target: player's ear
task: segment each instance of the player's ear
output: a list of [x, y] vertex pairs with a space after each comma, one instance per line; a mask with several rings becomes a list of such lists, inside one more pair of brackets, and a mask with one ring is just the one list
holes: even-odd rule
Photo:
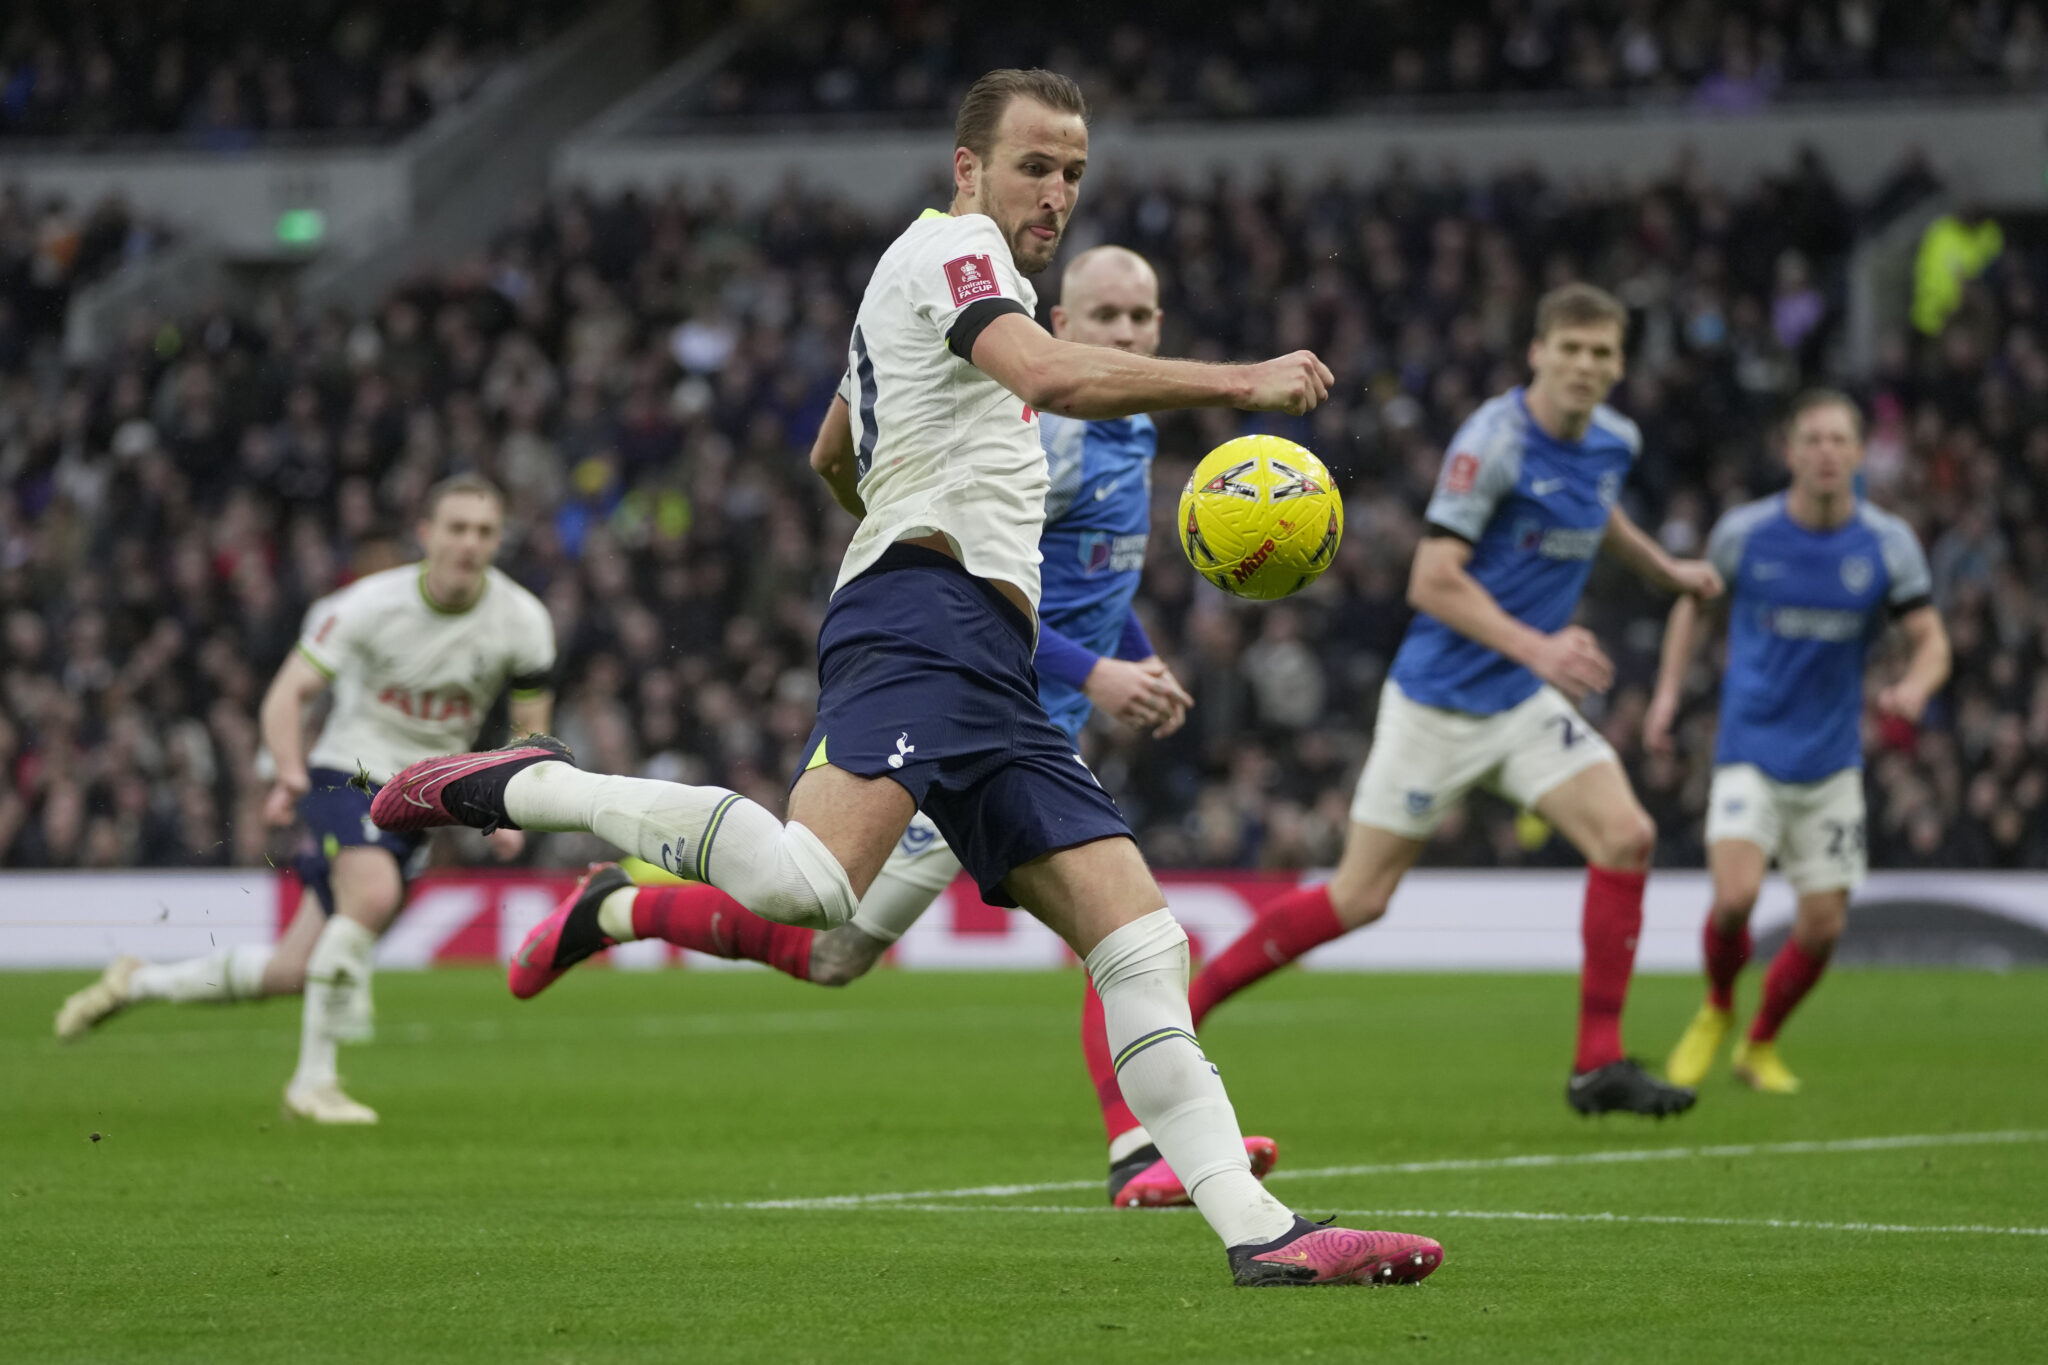
[[954, 171], [956, 191], [960, 197], [972, 199], [977, 192], [979, 169], [979, 159], [971, 149], [963, 146], [955, 148]]
[[1055, 337], [1064, 340], [1067, 317], [1066, 311], [1062, 305], [1056, 304], [1052, 307], [1050, 315], [1052, 324], [1051, 331]]

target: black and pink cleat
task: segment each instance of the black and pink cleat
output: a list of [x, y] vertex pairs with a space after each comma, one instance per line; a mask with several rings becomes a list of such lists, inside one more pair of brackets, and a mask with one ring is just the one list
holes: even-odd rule
[[1320, 1226], [1297, 1215], [1294, 1229], [1274, 1241], [1234, 1246], [1227, 1251], [1236, 1285], [1251, 1287], [1300, 1287], [1324, 1285], [1396, 1284], [1417, 1282], [1431, 1274], [1444, 1261], [1443, 1247], [1433, 1239], [1409, 1234]]
[[531, 735], [497, 750], [431, 758], [409, 765], [378, 790], [371, 805], [371, 820], [380, 828], [395, 832], [409, 832], [441, 826], [464, 825], [489, 833], [500, 828], [519, 828], [507, 815], [503, 805], [506, 785], [514, 774], [540, 761], [574, 762], [569, 746], [547, 735]]

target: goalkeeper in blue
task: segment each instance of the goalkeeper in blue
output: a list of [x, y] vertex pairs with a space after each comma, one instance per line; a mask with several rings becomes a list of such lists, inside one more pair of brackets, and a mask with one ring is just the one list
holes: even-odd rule
[[[1932, 601], [1929, 566], [1909, 525], [1859, 498], [1853, 481], [1863, 455], [1861, 414], [1846, 394], [1814, 389], [1795, 400], [1785, 441], [1792, 482], [1785, 492], [1729, 510], [1711, 532], [1708, 555], [1726, 582], [1728, 644], [1706, 835], [1714, 898], [1703, 933], [1708, 997], [1666, 1063], [1671, 1082], [1695, 1087], [1711, 1068], [1733, 1020], [1734, 983], [1752, 948], [1748, 925], [1766, 870], [1774, 860], [1798, 896], [1794, 927], [1767, 972], [1760, 1009], [1732, 1057], [1735, 1077], [1764, 1093], [1793, 1094], [1800, 1083], [1777, 1054], [1776, 1037], [1786, 1018], [1818, 981], [1844, 928], [1850, 894], [1866, 873], [1862, 738], [1866, 654], [1894, 622], [1911, 650], [1903, 674], [1874, 695], [1877, 711], [1915, 725], [1950, 673], [1949, 643]], [[1654, 752], [1667, 752], [1703, 616], [1696, 598], [1681, 597], [1670, 616], [1644, 742]]]

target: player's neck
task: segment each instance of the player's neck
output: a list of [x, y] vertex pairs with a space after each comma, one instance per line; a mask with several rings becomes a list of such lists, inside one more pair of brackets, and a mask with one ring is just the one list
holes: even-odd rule
[[464, 613], [474, 606], [482, 594], [485, 580], [480, 576], [470, 585], [454, 580], [445, 580], [435, 575], [431, 569], [422, 566], [419, 578], [419, 589], [428, 606], [438, 612], [451, 615]]
[[1525, 404], [1536, 423], [1546, 434], [1559, 441], [1571, 443], [1582, 441], [1590, 427], [1592, 416], [1591, 410], [1580, 412], [1566, 410], [1549, 398], [1545, 391], [1534, 384], [1524, 389]]
[[1849, 521], [1855, 512], [1855, 497], [1849, 493], [1831, 493], [1803, 490], [1795, 485], [1787, 493], [1786, 510], [1794, 521], [1809, 529], [1826, 531], [1837, 529]]

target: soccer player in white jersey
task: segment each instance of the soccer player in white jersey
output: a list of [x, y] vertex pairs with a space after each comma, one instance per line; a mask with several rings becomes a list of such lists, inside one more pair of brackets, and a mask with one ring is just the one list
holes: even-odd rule
[[[1759, 1011], [1732, 1059], [1736, 1078], [1766, 1093], [1793, 1094], [1800, 1084], [1776, 1052], [1777, 1030], [1819, 979], [1844, 928], [1849, 899], [1867, 868], [1861, 733], [1865, 660], [1871, 645], [1895, 620], [1911, 650], [1905, 671], [1874, 698], [1877, 710], [1915, 725], [1948, 676], [1951, 650], [1931, 597], [1931, 574], [1914, 532], [1903, 521], [1859, 499], [1853, 481], [1862, 456], [1862, 415], [1846, 394], [1824, 389], [1803, 393], [1793, 404], [1786, 438], [1789, 490], [1726, 512], [1710, 535], [1708, 554], [1727, 582], [1728, 645], [1706, 831], [1714, 899], [1702, 932], [1708, 997], [1669, 1058], [1666, 1074], [1676, 1083], [1695, 1086], [1706, 1076], [1732, 1023], [1734, 981], [1752, 951], [1748, 924], [1767, 867], [1775, 859], [1798, 897], [1792, 929], [1768, 970]], [[1702, 610], [1683, 596], [1671, 611], [1653, 701], [1645, 719], [1645, 744], [1666, 753], [1698, 635]]]
[[[1356, 789], [1345, 847], [1331, 880], [1279, 898], [1241, 937], [1207, 962], [1190, 992], [1197, 1023], [1222, 1000], [1323, 943], [1378, 919], [1437, 825], [1474, 786], [1486, 786], [1544, 817], [1587, 858], [1578, 1041], [1566, 1101], [1583, 1114], [1620, 1110], [1660, 1116], [1690, 1107], [1694, 1092], [1660, 1082], [1622, 1052], [1620, 1020], [1632, 969], [1655, 830], [1610, 747], [1573, 703], [1611, 685], [1613, 667], [1591, 633], [1572, 622], [1595, 555], [1605, 551], [1657, 588], [1712, 597], [1722, 586], [1711, 564], [1673, 559], [1627, 517], [1617, 498], [1642, 444], [1636, 426], [1604, 402], [1622, 375], [1626, 312], [1617, 300], [1590, 285], [1572, 283], [1540, 299], [1528, 357], [1533, 380], [1482, 405], [1452, 437], [1412, 568], [1408, 599], [1417, 611], [1383, 688], [1372, 748]], [[1115, 1085], [1100, 1087], [1106, 1119], [1114, 1115]]]
[[[546, 729], [551, 716], [552, 624], [535, 596], [490, 565], [502, 533], [503, 499], [492, 484], [474, 475], [457, 475], [432, 489], [418, 531], [425, 559], [367, 576], [325, 600], [270, 685], [260, 711], [260, 728], [277, 770], [264, 817], [282, 827], [301, 817], [308, 833], [295, 865], [307, 887], [292, 924], [274, 947], [246, 945], [163, 966], [120, 957], [96, 983], [67, 999], [56, 1018], [58, 1036], [73, 1039], [123, 1008], [153, 999], [178, 1003], [238, 1001], [304, 993], [300, 1060], [284, 1096], [288, 1112], [323, 1123], [374, 1124], [377, 1114], [341, 1091], [337, 1070], [338, 1043], [368, 1038], [372, 1020], [370, 987], [373, 946], [403, 905], [407, 876], [424, 837], [380, 831], [370, 819], [371, 789], [420, 756], [472, 741], [499, 692], [511, 688], [510, 717], [515, 734]], [[309, 755], [303, 734], [305, 705], [331, 684], [334, 705]], [[508, 830], [493, 837], [499, 856], [516, 856], [524, 835]]]
[[789, 823], [731, 791], [582, 772], [543, 745], [416, 764], [380, 792], [372, 814], [387, 829], [445, 824], [595, 832], [635, 855], [716, 885], [765, 919], [828, 926], [846, 923], [920, 808], [994, 904], [1019, 904], [1055, 929], [1085, 961], [1104, 1004], [1109, 1038], [1128, 1100], [1224, 1245], [1237, 1284], [1353, 1283], [1421, 1278], [1442, 1260], [1430, 1238], [1316, 1227], [1286, 1208], [1255, 1180], [1223, 1082], [1193, 1039], [1187, 1009], [1188, 947], [1122, 818], [1038, 702], [1033, 672], [1041, 533], [1049, 480], [1036, 411], [1094, 420], [1196, 405], [1304, 413], [1328, 396], [1329, 371], [1307, 351], [1254, 365], [1207, 365], [1058, 340], [1036, 324], [1030, 277], [1052, 262], [1087, 165], [1086, 103], [1072, 81], [1050, 72], [1000, 70], [969, 89], [956, 119], [952, 212], [927, 212], [879, 260], [858, 312], [849, 350], [855, 401], [832, 403], [814, 448], [813, 467], [835, 471], [835, 497], [864, 511], [821, 628], [819, 720], [789, 800]]

